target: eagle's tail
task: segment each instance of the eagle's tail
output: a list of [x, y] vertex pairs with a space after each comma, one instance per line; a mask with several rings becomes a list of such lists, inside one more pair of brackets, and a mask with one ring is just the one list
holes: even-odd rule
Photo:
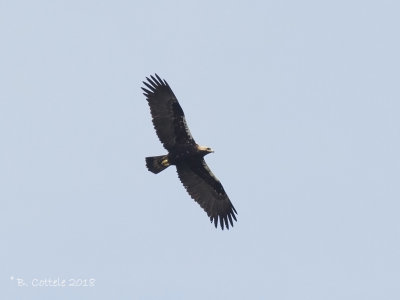
[[151, 157], [146, 157], [146, 165], [149, 171], [150, 171], [156, 174], [162, 171], [168, 167], [170, 165], [168, 161], [168, 155], [163, 155], [159, 156]]

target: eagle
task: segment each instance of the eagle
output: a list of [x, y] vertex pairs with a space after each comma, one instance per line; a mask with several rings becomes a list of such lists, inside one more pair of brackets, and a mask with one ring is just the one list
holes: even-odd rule
[[229, 230], [229, 223], [233, 228], [233, 220], [237, 221], [236, 216], [237, 212], [226, 193], [221, 183], [211, 171], [204, 160], [204, 156], [214, 152], [211, 148], [198, 145], [192, 136], [187, 125], [184, 113], [176, 97], [167, 82], [155, 74], [155, 76], [146, 77], [147, 82], [143, 81], [144, 87], [142, 89], [150, 107], [153, 125], [159, 139], [169, 154], [145, 158], [147, 169], [152, 173], [157, 174], [172, 165], [176, 166], [178, 176], [188, 193], [204, 210], [207, 214], [211, 221], [217, 229], [219, 223], [222, 230], [226, 227]]

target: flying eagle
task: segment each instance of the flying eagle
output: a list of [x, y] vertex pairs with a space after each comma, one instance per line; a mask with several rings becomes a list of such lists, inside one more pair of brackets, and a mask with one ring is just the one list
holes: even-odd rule
[[229, 230], [229, 224], [233, 227], [233, 218], [236, 222], [236, 211], [220, 182], [211, 171], [204, 160], [204, 156], [214, 151], [211, 148], [200, 146], [196, 143], [190, 132], [185, 119], [184, 113], [176, 97], [167, 82], [155, 74], [155, 76], [146, 77], [147, 81], [142, 83], [146, 86], [142, 88], [149, 104], [152, 117], [153, 124], [159, 139], [167, 151], [168, 149], [168, 154], [154, 157], [146, 157], [146, 165], [148, 170], [156, 174], [162, 171], [171, 165], [175, 165], [177, 170], [178, 176], [189, 194], [205, 211], [217, 228], [218, 220], [223, 231], [224, 226]]

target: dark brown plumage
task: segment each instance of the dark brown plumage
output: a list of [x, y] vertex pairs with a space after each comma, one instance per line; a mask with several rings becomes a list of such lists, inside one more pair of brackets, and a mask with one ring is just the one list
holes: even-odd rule
[[191, 197], [205, 210], [211, 221], [217, 226], [219, 222], [222, 229], [226, 228], [229, 229], [229, 224], [233, 227], [233, 220], [236, 220], [236, 216], [237, 212], [229, 199], [221, 183], [214, 175], [208, 167], [203, 157], [212, 152], [210, 148], [200, 146], [196, 143], [191, 134], [186, 123], [184, 113], [177, 99], [166, 81], [161, 79], [156, 73], [154, 77], [146, 78], [148, 82], [142, 82], [146, 86], [142, 88], [149, 104], [152, 117], [153, 124], [159, 139], [168, 153], [167, 155], [146, 158], [146, 165], [148, 170], [156, 174], [160, 172], [172, 164], [176, 166], [178, 175], [182, 183]]

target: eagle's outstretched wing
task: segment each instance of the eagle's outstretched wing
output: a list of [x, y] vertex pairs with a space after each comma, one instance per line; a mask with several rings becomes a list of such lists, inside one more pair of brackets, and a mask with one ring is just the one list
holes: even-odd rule
[[233, 225], [233, 218], [236, 222], [236, 216], [237, 212], [226, 194], [222, 185], [218, 179], [214, 175], [208, 167], [204, 159], [199, 160], [197, 159], [184, 162], [176, 165], [179, 178], [192, 198], [204, 209], [210, 218], [211, 222], [214, 222], [216, 228], [219, 220], [221, 228], [224, 229], [224, 224], [228, 230], [229, 228], [229, 222], [232, 227]]
[[169, 151], [179, 145], [194, 145], [195, 142], [187, 126], [183, 110], [173, 92], [166, 81], [161, 79], [156, 73], [155, 76], [150, 76], [151, 78], [146, 77], [149, 82], [142, 82], [147, 88], [142, 88], [149, 104], [151, 112], [153, 124], [157, 134], [164, 147]]

